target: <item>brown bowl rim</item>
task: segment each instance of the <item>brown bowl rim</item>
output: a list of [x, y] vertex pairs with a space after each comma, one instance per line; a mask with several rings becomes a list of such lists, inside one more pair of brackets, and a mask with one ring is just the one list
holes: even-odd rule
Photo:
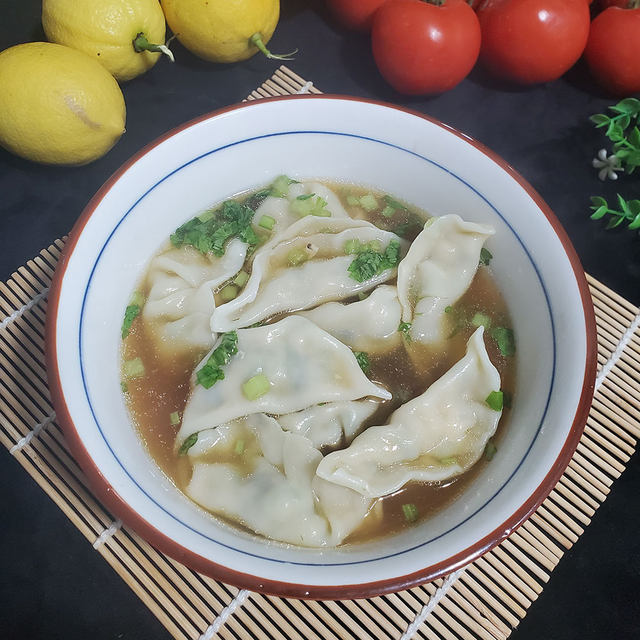
[[[168, 131], [140, 150], [114, 172], [90, 200], [72, 228], [55, 271], [49, 295], [45, 332], [45, 353], [50, 391], [57, 418], [74, 457], [87, 476], [90, 486], [109, 510], [157, 549], [194, 570], [226, 583], [249, 590], [278, 596], [308, 599], [344, 599], [367, 598], [411, 588], [444, 576], [468, 564], [499, 544], [532, 515], [553, 489], [566, 469], [581, 438], [591, 405], [597, 364], [597, 340], [594, 310], [586, 277], [578, 256], [558, 218], [533, 187], [505, 160], [476, 140], [448, 125], [417, 111], [380, 101], [335, 94], [285, 96], [232, 105], [205, 114]], [[285, 100], [334, 100], [359, 102], [389, 108], [419, 117], [461, 138], [485, 155], [519, 183], [545, 215], [559, 239], [572, 267], [580, 292], [585, 320], [586, 346], [585, 372], [580, 399], [572, 425], [564, 444], [549, 472], [529, 498], [508, 518], [492, 532], [462, 551], [443, 561], [403, 576], [363, 583], [330, 585], [307, 585], [267, 579], [230, 569], [191, 551], [157, 529], [131, 508], [110, 485], [88, 453], [76, 429], [66, 404], [57, 365], [56, 329], [61, 288], [69, 259], [84, 228], [97, 206], [120, 177], [136, 162], [165, 140], [198, 123], [231, 111], [252, 108], [259, 104]]]

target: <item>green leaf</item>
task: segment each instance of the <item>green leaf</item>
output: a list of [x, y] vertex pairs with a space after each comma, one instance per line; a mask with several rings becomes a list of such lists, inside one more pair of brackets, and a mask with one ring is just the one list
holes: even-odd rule
[[488, 266], [493, 258], [493, 256], [489, 250], [484, 247], [481, 248], [480, 255], [479, 264], [484, 266]]
[[624, 132], [622, 128], [613, 121], [609, 125], [606, 134], [609, 139], [614, 142], [618, 142], [624, 139]]
[[129, 333], [134, 320], [140, 314], [141, 310], [141, 305], [137, 304], [131, 304], [126, 307], [122, 326], [121, 331], [121, 335], [123, 339], [127, 337]]
[[620, 117], [621, 118], [617, 121], [617, 125], [623, 130], [626, 130], [629, 126], [631, 122], [631, 119], [629, 115], [624, 115]]
[[400, 260], [400, 244], [398, 240], [391, 240], [384, 251], [380, 251], [370, 243], [366, 245], [362, 245], [365, 249], [360, 251], [348, 267], [348, 271], [351, 277], [358, 282], [364, 282], [389, 269], [396, 267]]
[[636, 115], [640, 114], [640, 100], [633, 98], [626, 98], [621, 101], [609, 109], [617, 113], [622, 114]]
[[590, 120], [595, 124], [598, 129], [606, 125], [608, 125], [612, 118], [604, 114], [595, 114], [590, 117]]
[[596, 220], [603, 218], [608, 212], [609, 211], [607, 206], [602, 206], [598, 208], [597, 208], [591, 216], [590, 215], [591, 219]]
[[186, 455], [190, 448], [195, 445], [198, 439], [198, 433], [194, 433], [187, 437], [183, 442], [178, 451], [178, 455], [182, 456]]
[[607, 207], [607, 202], [604, 197], [598, 196], [592, 196], [591, 199], [592, 204], [592, 208], [597, 208], [602, 206]]
[[355, 351], [354, 355], [362, 371], [366, 374], [370, 371], [371, 366], [369, 358], [367, 352], [361, 352]]
[[398, 327], [398, 332], [400, 332], [409, 343], [412, 339], [410, 333], [411, 327], [411, 323], [405, 322], [400, 322], [399, 326]]
[[638, 213], [638, 215], [632, 221], [629, 225], [629, 229], [636, 230], [636, 229], [640, 229], [640, 213]]
[[640, 150], [640, 128], [636, 125], [630, 132], [627, 139], [629, 143]]
[[621, 209], [625, 216], [626, 217], [631, 215], [631, 210], [630, 212], [629, 206], [626, 200], [619, 194], [617, 194], [617, 197], [618, 203]]
[[236, 354], [238, 350], [237, 344], [238, 338], [236, 330], [222, 334], [218, 342], [218, 345], [212, 352], [204, 366], [196, 372], [197, 383], [208, 389], [212, 387], [217, 381], [225, 379], [224, 373], [221, 366], [227, 365], [232, 356]]
[[516, 350], [513, 330], [505, 327], [494, 327], [490, 332], [491, 337], [495, 340], [498, 347], [502, 355], [506, 357], [514, 356]]

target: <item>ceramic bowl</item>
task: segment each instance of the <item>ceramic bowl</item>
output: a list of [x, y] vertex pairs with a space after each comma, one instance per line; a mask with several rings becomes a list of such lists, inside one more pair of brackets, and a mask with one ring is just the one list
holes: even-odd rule
[[[465, 135], [420, 114], [382, 104], [335, 96], [308, 97], [258, 101], [208, 114], [165, 135], [135, 156], [100, 189], [75, 225], [58, 268], [50, 296], [47, 332], [49, 379], [57, 413], [73, 452], [100, 498], [120, 518], [161, 551], [210, 576], [248, 589], [295, 597], [338, 598], [364, 597], [409, 587], [456, 570], [501, 541], [533, 512], [557, 482], [578, 443], [589, 409], [595, 371], [596, 349], [593, 309], [581, 264], [557, 219], [529, 184], [500, 158]], [[133, 429], [120, 388], [119, 355], [121, 320], [130, 295], [152, 255], [178, 225], [213, 204], [245, 190], [264, 186], [282, 173], [299, 178], [318, 178], [366, 185], [396, 195], [434, 215], [457, 213], [469, 221], [491, 223], [497, 232], [487, 245], [494, 256], [492, 268], [511, 312], [518, 345], [517, 383], [510, 426], [502, 438], [499, 452], [462, 496], [433, 518], [392, 537], [365, 544], [318, 550], [270, 543], [226, 526], [188, 500], [156, 466]]]

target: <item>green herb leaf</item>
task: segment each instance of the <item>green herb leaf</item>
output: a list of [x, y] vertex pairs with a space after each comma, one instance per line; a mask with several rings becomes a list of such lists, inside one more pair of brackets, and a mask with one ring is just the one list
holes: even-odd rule
[[363, 372], [366, 374], [370, 371], [371, 366], [369, 358], [367, 353], [363, 352], [355, 351], [354, 354], [359, 365]]
[[182, 456], [186, 455], [190, 448], [194, 446], [198, 439], [198, 433], [194, 433], [187, 437], [183, 442], [178, 451], [178, 455]]
[[495, 341], [502, 355], [506, 357], [511, 357], [516, 353], [514, 333], [512, 329], [501, 327], [495, 327], [489, 331], [491, 336]]
[[485, 457], [488, 461], [491, 461], [497, 452], [497, 448], [493, 440], [494, 439], [489, 439], [485, 447], [484, 453]]
[[407, 342], [411, 342], [412, 339], [410, 333], [411, 328], [413, 324], [406, 322], [400, 322], [398, 328], [398, 332], [400, 332], [407, 341]]
[[502, 411], [503, 407], [504, 399], [502, 391], [491, 391], [485, 400], [486, 404], [494, 411]]
[[479, 264], [483, 266], [488, 266], [493, 258], [493, 256], [489, 250], [484, 247], [481, 248], [480, 255]]
[[208, 389], [219, 380], [223, 380], [225, 376], [222, 367], [228, 363], [233, 355], [237, 353], [238, 349], [237, 345], [238, 341], [237, 331], [232, 331], [223, 334], [218, 342], [218, 346], [214, 349], [204, 366], [196, 372], [197, 383]]
[[612, 229], [626, 223], [629, 229], [634, 230], [640, 228], [640, 200], [626, 200], [619, 194], [617, 194], [618, 209], [610, 207], [605, 199], [599, 196], [593, 196], [591, 199], [592, 204], [591, 209], [592, 210], [591, 219], [598, 220], [608, 216], [606, 229]]
[[141, 311], [141, 306], [137, 304], [131, 304], [126, 307], [122, 326], [121, 330], [121, 334], [123, 339], [127, 337], [130, 331], [133, 321], [137, 318]]
[[415, 522], [418, 518], [419, 513], [417, 508], [415, 504], [412, 503], [402, 504], [402, 509], [405, 520], [409, 523]]
[[358, 282], [364, 282], [385, 271], [396, 267], [400, 260], [400, 244], [398, 240], [391, 240], [384, 251], [379, 251], [371, 247], [371, 242], [367, 248], [359, 252], [357, 256], [349, 266], [348, 271], [351, 277]]

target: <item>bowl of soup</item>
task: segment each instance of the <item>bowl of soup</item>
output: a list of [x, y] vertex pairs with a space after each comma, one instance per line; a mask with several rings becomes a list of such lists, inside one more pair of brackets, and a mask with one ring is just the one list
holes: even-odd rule
[[47, 359], [52, 396], [69, 445], [98, 495], [115, 514], [161, 551], [212, 577], [253, 590], [294, 597], [335, 598], [367, 597], [412, 586], [455, 570], [500, 542], [535, 510], [557, 482], [577, 446], [590, 405], [596, 362], [594, 317], [584, 273], [560, 223], [534, 190], [505, 162], [473, 140], [419, 113], [334, 95], [258, 101], [215, 112], [176, 129], [144, 149], [113, 176], [94, 197], [74, 227], [54, 279], [47, 322]]

